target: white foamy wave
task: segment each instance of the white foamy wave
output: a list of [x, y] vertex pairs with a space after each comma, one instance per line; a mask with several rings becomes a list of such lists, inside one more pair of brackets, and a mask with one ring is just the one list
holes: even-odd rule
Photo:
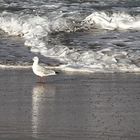
[[114, 13], [110, 15], [109, 15], [104, 12], [95, 12], [85, 18], [83, 22], [84, 22], [84, 26], [85, 25], [89, 28], [98, 28], [110, 30], [130, 30], [128, 29], [135, 30], [140, 30], [140, 19], [139, 17], [135, 17], [128, 15], [130, 14], [122, 13]]
[[[130, 53], [120, 50], [116, 50], [112, 48], [108, 48], [97, 51], [94, 51], [89, 49], [85, 50], [81, 48], [80, 50], [76, 48], [69, 48], [68, 46], [62, 45], [49, 45], [48, 42], [48, 34], [53, 32], [66, 31], [68, 31], [66, 30], [72, 26], [69, 22], [67, 25], [67, 20], [63, 18], [59, 17], [54, 18], [50, 20], [46, 17], [42, 17], [30, 15], [19, 15], [11, 13], [3, 12], [0, 16], [0, 28], [4, 30], [6, 32], [11, 35], [18, 35], [22, 36], [25, 40], [25, 45], [30, 46], [32, 52], [39, 53], [46, 57], [51, 57], [57, 59], [58, 59], [66, 64], [62, 67], [60, 66], [59, 68], [65, 71], [71, 71], [104, 72], [140, 72], [139, 63], [139, 52], [137, 53], [134, 52]], [[132, 22], [135, 19], [131, 18]]]
[[56, 32], [70, 30], [70, 23], [68, 23], [66, 19], [61, 16], [57, 17], [54, 18], [50, 20], [45, 15], [44, 17], [29, 15], [20, 15], [7, 12], [2, 12], [4, 13], [0, 14], [0, 28], [2, 29], [10, 35], [22, 35], [25, 39], [32, 38], [41, 38], [48, 35], [48, 33], [52, 32]]
[[87, 71], [85, 72], [140, 72], [140, 67], [138, 66], [140, 62], [139, 61], [139, 54], [137, 53], [133, 53], [131, 54], [125, 51], [120, 50], [116, 50], [112, 48], [109, 48], [103, 49], [99, 51], [94, 51], [90, 50], [84, 51], [85, 50], [78, 51], [80, 50], [74, 49], [72, 50], [65, 46], [59, 45], [61, 46], [57, 45], [53, 47], [50, 47], [50, 49], [44, 50], [40, 53], [43, 55], [47, 57], [53, 57], [62, 61], [67, 64], [62, 66], [64, 67], [59, 67], [60, 69], [66, 71], [83, 72]]
[[[69, 23], [67, 23], [66, 19], [65, 19], [60, 16], [50, 20], [46, 16], [44, 17], [35, 16], [31, 15], [19, 15], [7, 12], [3, 12], [0, 16], [0, 28], [6, 32], [10, 35], [15, 35], [24, 37], [25, 41], [25, 45], [30, 46], [31, 46], [33, 51], [35, 52], [39, 52], [39, 49], [42, 48], [46, 49], [47, 39], [48, 39], [47, 37], [49, 33], [54, 32], [65, 31], [69, 29]], [[44, 36], [46, 40], [43, 40]]]

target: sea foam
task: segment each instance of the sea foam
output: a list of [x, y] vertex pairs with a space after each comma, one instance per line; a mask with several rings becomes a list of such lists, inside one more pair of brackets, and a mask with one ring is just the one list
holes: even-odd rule
[[[35, 53], [39, 53], [46, 57], [49, 57], [57, 59], [63, 62], [65, 65], [58, 67], [61, 69], [67, 71], [71, 71], [104, 72], [139, 72], [140, 70], [139, 65], [138, 67], [139, 61], [139, 54], [134, 52], [131, 53], [126, 51], [118, 50], [112, 47], [108, 47], [104, 49], [97, 50], [85, 49], [80, 48], [80, 50], [75, 48], [69, 48], [68, 46], [60, 44], [56, 45], [52, 45], [48, 43], [49, 38], [49, 34], [56, 32], [60, 32], [61, 31], [66, 32], [70, 29], [72, 32], [73, 27], [72, 22], [68, 22], [68, 20], [61, 15], [57, 17], [50, 19], [45, 16], [39, 17], [41, 16], [25, 15], [20, 15], [7, 12], [0, 13], [0, 28], [6, 32], [10, 35], [17, 35], [23, 37], [25, 41], [25, 46], [30, 46], [30, 50]], [[116, 29], [139, 29], [138, 23], [140, 22], [133, 17], [127, 14], [114, 14], [110, 16], [104, 13], [96, 12], [85, 18], [84, 23], [90, 27], [92, 26], [99, 27], [103, 29], [113, 30]]]
[[96, 12], [92, 13], [92, 14], [88, 16], [83, 20], [84, 24], [90, 28], [91, 28], [91, 27], [104, 29], [109, 30], [131, 30], [129, 29], [134, 30], [140, 30], [140, 18], [137, 16], [134, 17], [126, 13], [118, 13], [108, 14], [104, 12]]

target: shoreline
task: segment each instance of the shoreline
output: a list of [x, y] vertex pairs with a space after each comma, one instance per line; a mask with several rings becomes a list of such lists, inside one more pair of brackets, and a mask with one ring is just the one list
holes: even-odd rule
[[[64, 67], [64, 65], [56, 66], [45, 66], [47, 65], [43, 66], [46, 67], [46, 68], [54, 70], [58, 72], [59, 73], [61, 73], [73, 75], [78, 74], [78, 75], [81, 74], [85, 75], [88, 74], [140, 74], [140, 72], [138, 71], [120, 71], [116, 72], [110, 71], [93, 71], [95, 72], [85, 69], [81, 69], [81, 70], [73, 68], [68, 67]], [[10, 70], [22, 70], [27, 69], [25, 70], [32, 69], [32, 65], [10, 65], [10, 64], [8, 65], [0, 64], [0, 70], [4, 70], [4, 69], [8, 70], [12, 69]]]
[[31, 69], [32, 66], [30, 65], [25, 66], [19, 65], [4, 65], [0, 64], [0, 69], [14, 69], [12, 70], [16, 69], [14, 70], [21, 69]]

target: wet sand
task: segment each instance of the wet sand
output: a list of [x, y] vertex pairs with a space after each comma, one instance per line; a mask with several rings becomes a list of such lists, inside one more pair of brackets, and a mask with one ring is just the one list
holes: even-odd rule
[[140, 138], [140, 74], [107, 74], [73, 75], [60, 75], [48, 77], [45, 84], [36, 83], [37, 79], [30, 70], [0, 70], [0, 140], [139, 140]]

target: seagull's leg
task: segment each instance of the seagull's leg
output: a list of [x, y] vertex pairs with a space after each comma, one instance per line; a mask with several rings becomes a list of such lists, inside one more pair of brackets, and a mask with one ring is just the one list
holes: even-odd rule
[[40, 83], [42, 83], [42, 77], [40, 77]]
[[39, 81], [42, 83], [44, 83], [44, 77], [40, 77], [41, 80]]
[[41, 83], [44, 83], [43, 77], [41, 77]]
[[45, 83], [45, 77], [42, 77], [38, 76], [38, 83]]
[[41, 77], [39, 75], [38, 78], [39, 83], [43, 82], [42, 81]]
[[46, 77], [40, 77], [40, 83], [45, 83], [45, 79], [44, 78]]
[[43, 81], [44, 83], [45, 81], [45, 77], [42, 77]]

